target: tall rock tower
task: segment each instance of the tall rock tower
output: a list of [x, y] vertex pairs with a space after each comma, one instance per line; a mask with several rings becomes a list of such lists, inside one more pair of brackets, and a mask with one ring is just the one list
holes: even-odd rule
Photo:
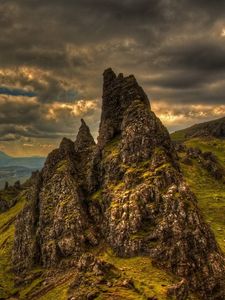
[[225, 262], [224, 257], [215, 240], [213, 233], [205, 222], [198, 207], [196, 199], [185, 182], [179, 166], [176, 153], [167, 130], [151, 110], [148, 98], [133, 75], [124, 78], [122, 74], [116, 76], [112, 69], [107, 69], [103, 75], [103, 92], [102, 113], [98, 141], [96, 145], [88, 128], [83, 120], [75, 142], [63, 138], [59, 148], [50, 153], [42, 171], [32, 183], [27, 192], [27, 203], [17, 220], [13, 257], [15, 271], [19, 274], [29, 271], [37, 263], [45, 268], [54, 268], [79, 266], [82, 255], [94, 256], [100, 244], [111, 248], [118, 257], [150, 256], [158, 266], [175, 274], [186, 283], [188, 289], [198, 294], [201, 299], [221, 300], [225, 299]]

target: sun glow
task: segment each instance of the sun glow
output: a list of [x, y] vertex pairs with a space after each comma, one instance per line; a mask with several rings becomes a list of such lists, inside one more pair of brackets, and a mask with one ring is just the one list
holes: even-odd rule
[[225, 37], [225, 28], [223, 28], [221, 34], [222, 37]]

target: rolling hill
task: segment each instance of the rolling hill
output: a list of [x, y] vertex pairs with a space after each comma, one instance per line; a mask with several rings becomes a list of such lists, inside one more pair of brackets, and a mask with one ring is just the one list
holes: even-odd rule
[[225, 117], [218, 119], [207, 122], [196, 124], [192, 126], [182, 130], [177, 131], [171, 134], [172, 139], [182, 141], [186, 139], [188, 139], [196, 137], [208, 137], [221, 138], [225, 138]]
[[219, 179], [217, 178], [208, 170], [204, 168], [201, 162], [201, 158], [198, 154], [194, 157], [189, 155], [189, 161], [187, 164], [187, 152], [193, 151], [197, 152], [200, 150], [203, 155], [205, 154], [212, 153], [217, 165], [225, 175], [225, 143], [224, 134], [225, 118], [221, 118], [209, 122], [198, 124], [180, 131], [171, 134], [172, 140], [182, 146], [178, 148], [182, 149], [178, 153], [181, 167], [186, 180], [197, 197], [198, 204], [202, 211], [206, 220], [211, 226], [218, 241], [224, 252], [225, 250], [225, 222], [224, 218], [225, 212], [225, 189], [224, 176]]

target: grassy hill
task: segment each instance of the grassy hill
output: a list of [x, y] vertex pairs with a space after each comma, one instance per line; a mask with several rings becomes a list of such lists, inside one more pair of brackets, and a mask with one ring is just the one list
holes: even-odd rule
[[179, 141], [183, 141], [187, 139], [198, 137], [208, 137], [221, 138], [225, 138], [225, 117], [218, 119], [207, 122], [196, 124], [188, 128], [181, 130], [175, 132], [171, 134], [171, 136], [174, 140]]
[[[206, 220], [210, 225], [222, 250], [225, 251], [225, 182], [216, 179], [205, 170], [196, 160], [192, 160], [191, 164], [187, 165], [181, 161], [185, 153], [179, 153], [182, 170], [186, 179], [192, 190], [197, 197], [198, 203]], [[216, 157], [221, 166], [225, 169], [225, 118], [221, 118], [212, 121], [201, 123], [179, 131], [177, 131], [171, 134], [171, 138], [175, 141], [180, 143], [181, 141], [187, 148], [198, 148], [203, 152], [212, 152]]]
[[[183, 154], [179, 152], [180, 161], [183, 173], [188, 183], [193, 191], [197, 197], [198, 203], [206, 220], [210, 225], [222, 250], [225, 251], [225, 183], [222, 181], [216, 179], [207, 172], [207, 170], [203, 169], [196, 160], [192, 160], [192, 164], [188, 165], [182, 162]], [[198, 138], [187, 139], [184, 143], [187, 147], [198, 148], [205, 152], [209, 151], [213, 153], [217, 158], [221, 165], [225, 168], [225, 139], [211, 138], [204, 137], [202, 138], [198, 137]], [[172, 136], [174, 140], [174, 135], [172, 135]], [[180, 140], [179, 136], [178, 138], [179, 142]]]

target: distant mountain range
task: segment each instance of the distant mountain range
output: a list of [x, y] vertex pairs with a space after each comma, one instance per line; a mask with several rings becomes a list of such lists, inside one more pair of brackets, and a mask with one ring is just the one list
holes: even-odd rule
[[196, 124], [188, 128], [181, 130], [175, 132], [171, 134], [171, 137], [176, 140], [183, 140], [196, 137], [210, 137], [221, 138], [225, 138], [225, 117], [202, 123]]
[[32, 157], [13, 157], [9, 156], [3, 152], [1, 150], [0, 153], [0, 167], [6, 167], [15, 166], [19, 166], [34, 169], [32, 168], [38, 169], [42, 168], [43, 164], [45, 160], [45, 157], [40, 157], [36, 156]]
[[33, 171], [41, 169], [43, 167], [45, 159], [44, 157], [36, 157], [38, 156], [30, 157], [12, 157], [8, 155], [1, 151], [0, 152], [0, 188], [1, 190], [4, 186], [4, 185], [7, 180], [9, 184], [13, 184], [15, 181], [19, 180], [23, 182], [30, 177], [30, 176]]

